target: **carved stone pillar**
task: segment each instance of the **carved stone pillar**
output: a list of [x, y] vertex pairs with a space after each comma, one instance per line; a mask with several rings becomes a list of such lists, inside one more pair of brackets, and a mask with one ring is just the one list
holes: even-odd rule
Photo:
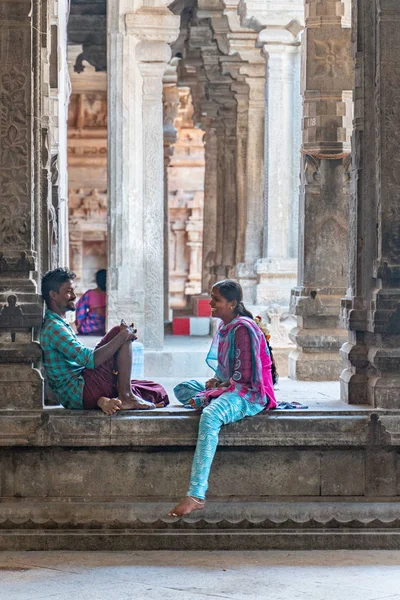
[[188, 281], [185, 287], [185, 294], [191, 295], [200, 293], [201, 289], [202, 252], [203, 238], [203, 219], [204, 193], [198, 190], [194, 195], [191, 205], [191, 214], [186, 224], [187, 242], [187, 246], [190, 252]]
[[163, 119], [164, 125], [163, 129], [164, 151], [164, 317], [165, 321], [169, 321], [171, 317], [170, 313], [169, 290], [169, 257], [168, 240], [169, 232], [168, 171], [169, 165], [174, 152], [173, 146], [177, 139], [177, 130], [174, 125], [174, 121], [178, 113], [179, 103], [179, 92], [175, 83], [163, 85], [163, 97], [164, 115]]
[[204, 193], [203, 249], [202, 270], [202, 293], [209, 293], [216, 280], [214, 270], [216, 262], [217, 230], [216, 224], [217, 220], [217, 143], [216, 130], [212, 122], [206, 129], [204, 138], [205, 142], [205, 170]]
[[264, 29], [259, 36], [259, 43], [263, 44], [263, 54], [266, 59], [266, 73], [267, 91], [266, 98], [265, 153], [267, 158], [265, 162], [265, 209], [263, 258], [257, 262], [258, 281], [256, 303], [260, 305], [278, 304], [287, 307], [290, 299], [290, 290], [296, 283], [298, 206], [299, 186], [298, 177], [300, 161], [301, 130], [300, 61], [300, 43], [297, 39], [298, 28], [292, 33], [286, 29]]
[[31, 366], [41, 358], [40, 346], [33, 340], [33, 332], [40, 326], [42, 318], [42, 308], [36, 285], [30, 274], [38, 278], [42, 275], [41, 250], [47, 246], [47, 240], [43, 227], [47, 220], [47, 207], [42, 207], [41, 184], [42, 169], [41, 156], [42, 131], [41, 126], [41, 48], [47, 44], [46, 32], [41, 37], [41, 2], [0, 0], [0, 213], [0, 409], [42, 409], [42, 379], [39, 372]]
[[302, 76], [303, 110], [303, 164], [301, 180], [298, 284], [292, 291], [292, 311], [297, 317], [297, 327], [291, 333], [291, 338], [298, 346], [289, 356], [289, 376], [294, 379], [311, 380], [333, 380], [339, 377], [342, 367], [339, 350], [345, 338], [339, 322], [340, 298], [346, 289], [349, 210], [348, 155], [350, 151], [348, 120], [351, 114], [351, 98], [343, 91], [352, 89], [352, 71], [350, 51], [350, 29], [344, 13], [344, 3], [337, 0], [327, 0], [322, 4], [317, 0], [306, 0], [306, 27], [303, 37], [304, 68]]
[[242, 261], [237, 266], [237, 276], [243, 288], [245, 301], [251, 304], [255, 304], [257, 276], [255, 269], [255, 263], [263, 255], [264, 233], [264, 135], [265, 113], [265, 67], [261, 64], [250, 64], [242, 67], [242, 70], [247, 72], [245, 79], [248, 89], [247, 125], [246, 129], [247, 137], [245, 147], [245, 180], [244, 184], [245, 194], [244, 229], [242, 233], [244, 240]]
[[218, 278], [229, 277], [234, 275], [234, 271], [236, 259], [237, 221], [236, 165], [236, 106], [231, 106], [223, 110], [221, 116], [223, 120], [223, 135], [220, 136], [218, 147], [218, 152], [222, 151], [219, 174], [222, 176], [218, 178], [218, 189], [219, 195], [218, 202], [219, 208], [217, 217], [218, 221], [218, 232], [217, 247], [219, 247], [221, 260], [217, 262], [217, 273]]
[[400, 89], [400, 4], [392, 0], [357, 0], [354, 4], [354, 21], [353, 54], [356, 60], [355, 95], [355, 129], [353, 133], [353, 153], [352, 162], [350, 274], [347, 294], [342, 303], [344, 320], [349, 330], [349, 340], [340, 351], [347, 362], [341, 377], [341, 398], [352, 404], [367, 403], [380, 408], [400, 408], [400, 215], [399, 198], [400, 172], [399, 167], [400, 111], [399, 93]]
[[108, 62], [115, 67], [109, 71], [109, 204], [109, 241], [108, 326], [115, 325], [122, 317], [137, 324], [140, 337], [148, 348], [160, 348], [163, 343], [164, 306], [163, 301], [163, 230], [164, 214], [162, 82], [162, 77], [171, 51], [167, 44], [177, 37], [179, 29], [179, 17], [175, 16], [165, 7], [144, 6], [135, 12], [125, 12], [128, 3], [109, 3], [108, 21], [109, 31], [108, 47], [109, 57]]

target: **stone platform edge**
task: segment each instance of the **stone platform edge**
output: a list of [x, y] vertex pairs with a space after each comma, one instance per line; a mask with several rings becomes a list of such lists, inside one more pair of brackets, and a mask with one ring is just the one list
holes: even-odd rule
[[256, 502], [208, 502], [204, 516], [192, 516], [179, 520], [165, 517], [172, 504], [165, 502], [126, 502], [114, 500], [101, 502], [97, 501], [90, 503], [75, 500], [58, 502], [46, 501], [6, 501], [0, 504], [0, 549], [13, 550], [187, 550], [225, 550], [282, 549], [286, 550], [323, 549], [398, 549], [400, 542], [400, 503], [375, 499], [367, 502], [354, 498], [341, 502], [337, 499], [309, 499], [305, 500], [274, 499], [274, 501]]
[[[196, 445], [199, 414], [176, 408], [155, 410], [150, 413], [121, 414], [111, 417], [89, 411], [70, 411], [63, 409], [53, 409], [18, 411], [0, 411], [0, 447], [26, 446], [33, 447], [139, 447], [192, 446]], [[322, 447], [375, 446], [400, 446], [400, 411], [368, 409], [353, 411], [349, 410], [321, 411], [278, 411], [259, 415], [225, 427], [221, 430], [219, 446], [245, 447], [294, 447], [318, 446]]]

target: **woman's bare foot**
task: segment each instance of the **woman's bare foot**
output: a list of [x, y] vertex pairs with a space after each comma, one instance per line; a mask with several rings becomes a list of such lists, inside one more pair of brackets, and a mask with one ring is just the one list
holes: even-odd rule
[[167, 516], [174, 517], [180, 517], [188, 515], [194, 511], [203, 509], [205, 505], [205, 501], [201, 499], [192, 497], [187, 495]]
[[133, 394], [125, 397], [120, 396], [121, 406], [121, 410], [151, 410], [157, 407], [153, 403], [146, 401]]
[[121, 407], [121, 401], [117, 398], [112, 398], [112, 399], [105, 397], [100, 397], [96, 405], [107, 415], [112, 415], [119, 411]]

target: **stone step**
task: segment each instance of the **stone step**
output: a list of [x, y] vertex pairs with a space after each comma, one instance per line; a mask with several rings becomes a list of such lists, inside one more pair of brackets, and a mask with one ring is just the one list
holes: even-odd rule
[[334, 498], [324, 501], [318, 498], [301, 501], [289, 501], [285, 498], [276, 498], [272, 501], [208, 501], [205, 509], [182, 519], [169, 518], [167, 515], [174, 503], [164, 501], [136, 502], [120, 499], [81, 501], [75, 498], [66, 498], [61, 501], [46, 499], [40, 501], [24, 500], [3, 501], [0, 505], [0, 550], [164, 550], [233, 550], [390, 549], [398, 549], [400, 540], [400, 503], [373, 498], [365, 502], [356, 497], [340, 501]]

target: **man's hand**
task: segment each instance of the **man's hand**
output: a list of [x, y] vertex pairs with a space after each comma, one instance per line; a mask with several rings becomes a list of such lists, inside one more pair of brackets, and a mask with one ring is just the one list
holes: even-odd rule
[[130, 324], [132, 325], [127, 325], [122, 319], [120, 326], [120, 332], [124, 334], [126, 341], [129, 340], [134, 341], [138, 338], [137, 337], [136, 335], [137, 331], [134, 327], [134, 323]]

